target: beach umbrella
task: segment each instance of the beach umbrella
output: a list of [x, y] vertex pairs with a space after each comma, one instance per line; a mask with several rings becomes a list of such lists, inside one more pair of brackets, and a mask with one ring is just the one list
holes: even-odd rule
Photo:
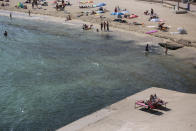
[[101, 7], [107, 5], [104, 3], [100, 3], [95, 6], [97, 7]]

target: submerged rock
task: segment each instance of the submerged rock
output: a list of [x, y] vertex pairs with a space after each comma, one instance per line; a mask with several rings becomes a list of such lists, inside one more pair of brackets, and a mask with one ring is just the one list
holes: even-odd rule
[[164, 43], [157, 43], [162, 47], [167, 48], [171, 50], [176, 50], [183, 47], [184, 46], [176, 44]]

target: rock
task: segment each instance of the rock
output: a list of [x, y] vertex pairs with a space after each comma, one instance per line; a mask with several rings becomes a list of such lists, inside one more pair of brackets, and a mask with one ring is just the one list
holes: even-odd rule
[[177, 14], [184, 14], [188, 12], [185, 10], [178, 10], [174, 12]]
[[184, 46], [176, 44], [164, 43], [157, 43], [162, 47], [167, 48], [171, 50], [176, 50], [183, 47]]
[[185, 40], [181, 39], [176, 42], [185, 46], [191, 46], [191, 42], [187, 40]]

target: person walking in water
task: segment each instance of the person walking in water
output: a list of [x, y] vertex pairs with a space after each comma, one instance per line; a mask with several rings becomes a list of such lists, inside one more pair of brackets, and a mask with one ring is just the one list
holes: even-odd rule
[[109, 24], [108, 20], [106, 24], [107, 30], [108, 32], [109, 30]]
[[7, 37], [8, 34], [6, 30], [4, 33], [5, 38], [6, 37]]
[[12, 13], [10, 11], [10, 19], [12, 19]]
[[147, 44], [145, 48], [145, 55], [148, 55], [149, 51], [149, 45]]
[[149, 45], [147, 43], [145, 50], [147, 52], [149, 52]]

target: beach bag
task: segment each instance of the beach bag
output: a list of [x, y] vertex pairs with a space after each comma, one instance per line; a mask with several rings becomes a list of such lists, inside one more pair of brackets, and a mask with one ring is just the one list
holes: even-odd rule
[[177, 29], [180, 34], [187, 34], [187, 32], [184, 28], [181, 27], [177, 28]]

